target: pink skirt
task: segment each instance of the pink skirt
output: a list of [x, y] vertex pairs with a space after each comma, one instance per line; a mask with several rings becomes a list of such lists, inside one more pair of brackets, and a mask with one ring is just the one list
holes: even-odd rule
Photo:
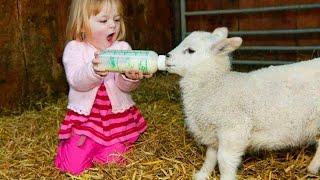
[[[116, 114], [112, 113], [111, 108], [111, 104], [106, 91], [104, 84], [99, 87], [93, 107], [89, 116], [81, 115], [69, 109], [61, 125], [58, 138], [62, 140], [59, 145], [55, 162], [57, 168], [64, 172], [69, 172], [76, 175], [91, 167], [95, 163], [105, 164], [108, 163], [123, 163], [121, 156], [123, 153], [127, 151], [138, 138], [140, 134], [146, 130], [147, 126], [146, 122], [140, 112], [136, 107], [132, 107], [124, 112]], [[78, 145], [80, 136], [86, 136], [84, 143], [80, 146]]]

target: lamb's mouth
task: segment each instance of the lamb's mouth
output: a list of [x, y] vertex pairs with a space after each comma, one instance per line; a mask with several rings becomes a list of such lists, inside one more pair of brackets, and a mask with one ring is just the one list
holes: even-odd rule
[[169, 72], [173, 72], [175, 67], [175, 65], [166, 65], [166, 70]]
[[176, 65], [172, 64], [171, 64], [170, 60], [169, 62], [167, 61], [166, 60], [165, 64], [167, 68], [174, 67]]
[[166, 68], [167, 70], [172, 69], [176, 66], [174, 65], [166, 65]]

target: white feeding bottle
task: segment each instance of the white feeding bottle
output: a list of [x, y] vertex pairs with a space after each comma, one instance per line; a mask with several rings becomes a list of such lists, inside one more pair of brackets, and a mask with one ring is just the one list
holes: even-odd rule
[[145, 74], [155, 73], [158, 70], [166, 70], [166, 66], [165, 63], [166, 57], [163, 55], [159, 55], [153, 51], [141, 50], [105, 50], [101, 52], [100, 51], [99, 56], [98, 56], [101, 62], [96, 68], [97, 70], [102, 71], [123, 72], [133, 70], [135, 71], [139, 71]]

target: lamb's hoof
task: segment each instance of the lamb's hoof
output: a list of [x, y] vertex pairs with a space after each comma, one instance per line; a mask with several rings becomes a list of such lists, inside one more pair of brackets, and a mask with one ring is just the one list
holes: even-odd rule
[[319, 166], [312, 165], [310, 164], [307, 169], [309, 173], [316, 175], [317, 175], [319, 170]]
[[194, 175], [193, 179], [196, 180], [209, 180], [209, 175], [207, 173], [200, 171], [199, 171], [195, 174]]

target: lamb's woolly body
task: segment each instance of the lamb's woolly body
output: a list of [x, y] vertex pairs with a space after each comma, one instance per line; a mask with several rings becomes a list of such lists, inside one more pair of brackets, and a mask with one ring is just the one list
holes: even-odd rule
[[217, 126], [219, 130], [232, 128], [234, 125], [241, 124], [248, 130], [248, 136], [250, 140], [250, 146], [257, 148], [279, 149], [289, 146], [294, 146], [302, 144], [314, 139], [319, 132], [320, 122], [320, 67], [320, 59], [316, 59], [305, 62], [283, 66], [271, 67], [247, 73], [234, 72], [230, 71], [223, 72], [209, 71], [199, 71], [189, 76], [183, 77], [180, 82], [181, 87], [187, 126], [190, 130], [200, 142], [207, 145], [212, 144], [213, 139], [217, 140]]
[[[218, 160], [221, 179], [235, 179], [237, 167], [241, 161], [241, 157], [248, 148], [261, 149], [278, 149], [297, 146], [316, 141], [320, 142], [316, 137], [319, 133], [320, 123], [320, 58], [294, 64], [265, 68], [248, 73], [235, 72], [230, 70], [230, 60], [227, 54], [238, 48], [241, 44], [241, 38], [227, 38], [227, 28], [218, 28], [213, 32], [211, 37], [209, 32], [198, 32], [192, 33], [177, 47], [169, 53], [169, 57], [167, 61], [168, 71], [182, 76], [180, 83], [184, 108], [186, 125], [197, 141], [208, 146], [205, 162], [201, 169], [195, 176], [196, 180], [205, 179], [211, 174]], [[320, 148], [318, 148], [315, 156], [308, 167], [308, 172], [317, 173], [320, 166]]]

